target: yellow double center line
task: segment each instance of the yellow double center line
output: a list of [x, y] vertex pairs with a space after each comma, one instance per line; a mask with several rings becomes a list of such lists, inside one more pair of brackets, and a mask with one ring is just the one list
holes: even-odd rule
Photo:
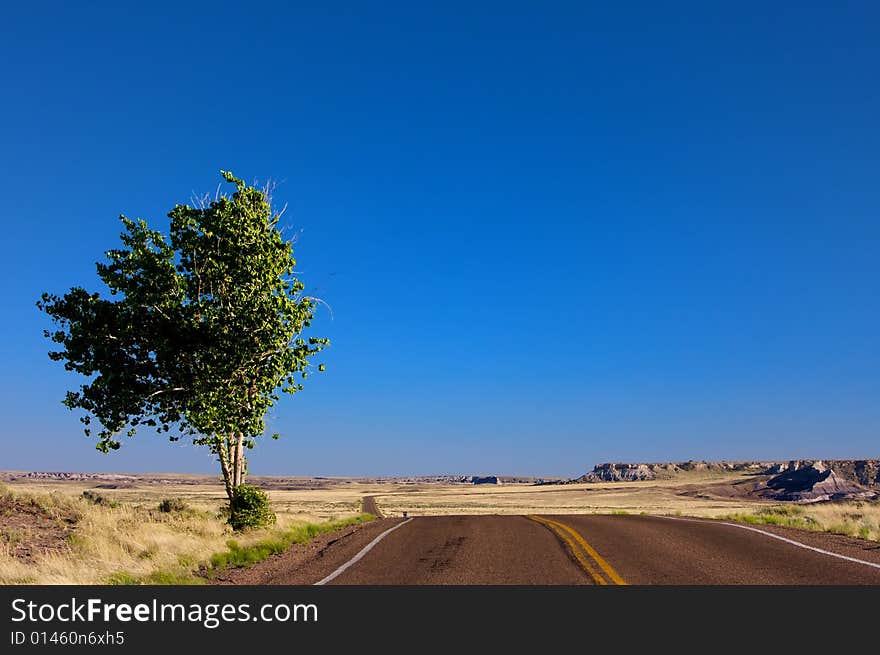
[[593, 579], [599, 585], [613, 584], [622, 586], [627, 584], [606, 560], [573, 528], [559, 521], [531, 514], [528, 518], [544, 525], [554, 533], [562, 542], [566, 544], [573, 555], [582, 567]]

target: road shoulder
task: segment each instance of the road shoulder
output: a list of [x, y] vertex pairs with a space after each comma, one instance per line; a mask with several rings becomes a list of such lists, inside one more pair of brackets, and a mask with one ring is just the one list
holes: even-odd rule
[[796, 541], [808, 546], [825, 550], [845, 556], [880, 564], [880, 543], [854, 537], [828, 532], [811, 530], [793, 527], [728, 520], [710, 519], [711, 522], [717, 522], [730, 523], [770, 533], [778, 536]]
[[306, 544], [297, 544], [287, 550], [251, 567], [227, 569], [216, 574], [211, 583], [233, 585], [310, 585], [325, 577], [352, 558], [373, 539], [387, 529], [402, 521], [397, 518], [375, 520], [321, 535]]

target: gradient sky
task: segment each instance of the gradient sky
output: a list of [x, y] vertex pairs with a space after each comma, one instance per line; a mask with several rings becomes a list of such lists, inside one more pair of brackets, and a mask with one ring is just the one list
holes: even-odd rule
[[42, 291], [63, 292], [74, 284], [99, 289], [93, 265], [117, 240], [120, 212], [166, 229], [169, 208], [217, 185], [221, 167], [249, 180], [278, 179], [277, 201], [289, 203], [287, 223], [301, 233], [296, 253], [307, 289], [332, 305], [315, 320], [313, 335], [332, 338], [325, 374], [311, 377], [306, 390], [276, 406], [269, 423], [284, 439], [261, 442], [251, 458], [251, 472], [330, 475], [473, 473], [577, 475], [601, 461], [878, 456], [880, 371], [880, 46], [877, 3], [826, 3], [824, 8], [761, 2], [628, 3], [472, 2], [333, 3], [333, 7], [207, 3], [9, 4], [0, 23], [0, 188], [3, 228], [0, 411], [1, 469], [214, 472], [217, 466], [203, 450], [144, 432], [111, 455], [100, 455], [60, 399], [80, 381], [47, 358], [46, 319], [33, 305]]

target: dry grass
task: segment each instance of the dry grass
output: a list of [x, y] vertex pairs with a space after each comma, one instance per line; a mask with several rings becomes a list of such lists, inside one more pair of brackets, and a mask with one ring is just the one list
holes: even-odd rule
[[[192, 508], [215, 513], [227, 501], [223, 485], [205, 476], [204, 481], [197, 484], [189, 483], [172, 483], [166, 484], [138, 483], [130, 488], [104, 489], [95, 487], [95, 481], [54, 481], [32, 480], [8, 482], [7, 486], [19, 493], [43, 495], [50, 494], [60, 494], [66, 496], [79, 496], [84, 491], [93, 491], [113, 501], [126, 505], [139, 505], [153, 507], [166, 498], [176, 498], [185, 502]], [[308, 521], [319, 520], [354, 514], [359, 511], [363, 485], [353, 484], [342, 484], [325, 489], [266, 489], [275, 510], [279, 517]], [[257, 486], [261, 486], [259, 481], [253, 481]]]
[[880, 502], [851, 501], [847, 502], [819, 503], [804, 505], [778, 505], [762, 508], [755, 512], [734, 514], [727, 518], [753, 523], [785, 526], [827, 532], [876, 541], [880, 541]]
[[385, 515], [398, 516], [405, 511], [412, 515], [484, 514], [570, 514], [626, 512], [636, 514], [684, 514], [693, 516], [710, 517], [739, 513], [751, 513], [767, 503], [741, 498], [727, 498], [713, 493], [713, 485], [728, 485], [745, 477], [738, 474], [720, 474], [710, 475], [697, 473], [674, 480], [535, 486], [526, 485], [480, 486], [448, 485], [399, 485], [376, 492], [378, 504]]
[[[9, 484], [15, 497], [36, 503], [49, 514], [56, 513], [77, 516], [77, 522], [60, 550], [42, 552], [29, 563], [13, 556], [10, 544], [0, 539], [0, 584], [97, 584], [111, 582], [185, 583], [200, 581], [191, 574], [200, 567], [208, 564], [212, 555], [225, 550], [232, 533], [219, 511], [224, 501], [222, 490], [191, 488], [184, 490], [164, 486], [148, 489], [92, 490], [106, 500], [101, 504], [82, 497], [82, 491], [90, 489], [94, 485], [57, 482], [53, 484]], [[345, 501], [332, 496], [319, 503], [298, 503], [281, 491], [273, 500], [278, 519], [277, 527], [234, 535], [237, 543], [243, 547], [282, 537], [294, 526], [354, 516], [359, 512], [359, 499]], [[180, 498], [188, 504], [188, 510], [164, 512], [157, 509], [161, 500], [169, 497]]]

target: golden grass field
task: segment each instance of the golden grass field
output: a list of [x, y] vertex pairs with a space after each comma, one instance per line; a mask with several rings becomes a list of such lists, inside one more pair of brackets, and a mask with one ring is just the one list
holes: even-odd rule
[[700, 476], [699, 474], [678, 480], [663, 480], [636, 482], [618, 482], [536, 486], [526, 485], [390, 485], [386, 487], [375, 486], [370, 492], [376, 495], [380, 507], [386, 515], [395, 516], [407, 511], [411, 515], [478, 514], [536, 514], [607, 513], [620, 512], [658, 514], [682, 514], [707, 517], [754, 511], [764, 503], [717, 497], [705, 493], [701, 490], [708, 485], [730, 482], [731, 476]]
[[[385, 516], [460, 514], [539, 514], [616, 513], [686, 515], [704, 517], [736, 517], [741, 520], [826, 530], [880, 541], [880, 505], [876, 502], [826, 503], [801, 506], [787, 506], [730, 495], [731, 484], [745, 478], [744, 474], [691, 472], [673, 480], [534, 486], [526, 484], [486, 485], [449, 484], [357, 479], [255, 478], [251, 482], [266, 488], [278, 517], [277, 527], [234, 535], [218, 513], [226, 500], [219, 481], [208, 476], [164, 476], [166, 483], [149, 482], [151, 476], [142, 476], [128, 488], [96, 489], [101, 480], [70, 481], [14, 479], [0, 488], [0, 497], [7, 498], [6, 515], [0, 514], [0, 583], [82, 584], [134, 579], [157, 583], [193, 581], [192, 575], [233, 538], [244, 546], [279, 535], [289, 527], [356, 516], [364, 495], [374, 495]], [[34, 538], [27, 526], [13, 520], [10, 507], [24, 508], [23, 502], [40, 514], [44, 525], [55, 523], [63, 536], [60, 546], [22, 558], [16, 547]], [[183, 500], [189, 508], [183, 512], [158, 512], [158, 503], [170, 498]], [[99, 495], [106, 501], [99, 505], [82, 497], [85, 490]]]
[[[28, 507], [62, 525], [75, 516], [75, 525], [66, 535], [63, 547], [48, 550], [28, 560], [14, 556], [16, 545], [33, 537], [28, 526], [11, 526], [13, 517], [0, 514], [0, 584], [101, 584], [122, 573], [131, 578], [147, 578], [153, 574], [156, 582], [183, 582], [215, 553], [223, 551], [230, 538], [244, 546], [276, 536], [292, 526], [355, 516], [360, 510], [360, 494], [343, 489], [330, 489], [322, 492], [277, 490], [269, 492], [279, 521], [274, 528], [234, 534], [218, 513], [226, 498], [221, 484], [142, 484], [129, 489], [95, 489], [95, 482], [28, 481], [5, 483], [0, 495], [26, 501]], [[184, 512], [163, 513], [158, 511], [158, 503], [167, 498], [182, 499], [190, 508]], [[88, 490], [106, 499], [106, 504], [96, 504], [83, 498], [81, 493]]]

